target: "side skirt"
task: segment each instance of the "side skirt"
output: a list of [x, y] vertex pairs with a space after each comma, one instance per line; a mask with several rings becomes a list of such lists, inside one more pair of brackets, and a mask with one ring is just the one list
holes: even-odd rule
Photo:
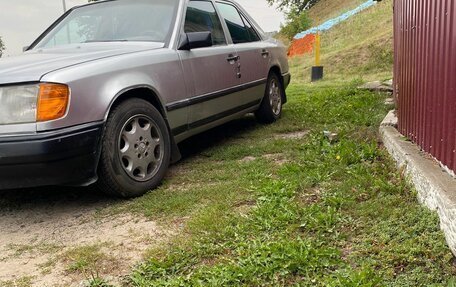
[[189, 125], [185, 125], [172, 129], [172, 133], [175, 137], [180, 135], [186, 132], [186, 131], [195, 129], [206, 125], [211, 123], [233, 115], [238, 113], [244, 111], [248, 110], [256, 106], [260, 105], [262, 99], [256, 100], [251, 102], [234, 108], [217, 114], [211, 116], [191, 123]]

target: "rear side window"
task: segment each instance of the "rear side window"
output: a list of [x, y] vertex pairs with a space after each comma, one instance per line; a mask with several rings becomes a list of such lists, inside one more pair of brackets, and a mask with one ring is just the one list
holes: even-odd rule
[[217, 3], [217, 6], [228, 27], [230, 33], [234, 44], [261, 41], [257, 33], [244, 16], [241, 15], [237, 9], [237, 8], [229, 4], [223, 3]]
[[190, 1], [187, 10], [184, 28], [185, 33], [194, 32], [208, 32], [208, 31], [212, 33], [213, 45], [221, 45], [226, 44], [226, 41], [221, 22], [212, 3], [208, 1]]

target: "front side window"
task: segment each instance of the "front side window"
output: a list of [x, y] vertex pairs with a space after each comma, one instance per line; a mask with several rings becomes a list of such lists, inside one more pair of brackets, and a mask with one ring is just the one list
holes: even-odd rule
[[228, 27], [230, 33], [234, 44], [253, 42], [261, 40], [258, 35], [254, 29], [246, 19], [239, 12], [235, 7], [229, 4], [221, 3], [217, 3], [217, 6]]
[[207, 1], [190, 1], [187, 10], [184, 28], [185, 33], [198, 32], [211, 32], [212, 35], [213, 45], [221, 45], [226, 44], [226, 41], [221, 22], [212, 3]]
[[34, 48], [40, 48], [53, 47], [70, 44], [75, 44], [91, 42], [137, 41], [166, 42], [172, 31], [178, 4], [178, 0], [157, 0], [153, 1], [145, 0], [119, 0], [80, 7], [73, 10], [37, 43]]

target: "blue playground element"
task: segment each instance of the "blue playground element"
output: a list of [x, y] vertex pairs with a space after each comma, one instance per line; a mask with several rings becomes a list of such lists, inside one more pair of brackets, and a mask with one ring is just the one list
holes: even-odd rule
[[309, 29], [298, 34], [294, 36], [294, 39], [300, 39], [304, 37], [309, 34], [315, 34], [318, 32], [326, 31], [330, 29], [334, 26], [344, 21], [358, 13], [378, 3], [374, 0], [369, 0], [356, 8], [341, 15], [335, 18], [329, 20], [318, 26]]

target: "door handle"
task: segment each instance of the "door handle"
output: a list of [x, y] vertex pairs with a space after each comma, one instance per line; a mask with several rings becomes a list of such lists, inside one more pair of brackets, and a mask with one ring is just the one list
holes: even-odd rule
[[264, 49], [263, 49], [261, 53], [262, 56], [264, 57], [268, 57], [270, 53], [269, 52], [268, 50]]
[[232, 54], [230, 54], [226, 60], [230, 63], [233, 64], [241, 58], [237, 55], [236, 56]]

